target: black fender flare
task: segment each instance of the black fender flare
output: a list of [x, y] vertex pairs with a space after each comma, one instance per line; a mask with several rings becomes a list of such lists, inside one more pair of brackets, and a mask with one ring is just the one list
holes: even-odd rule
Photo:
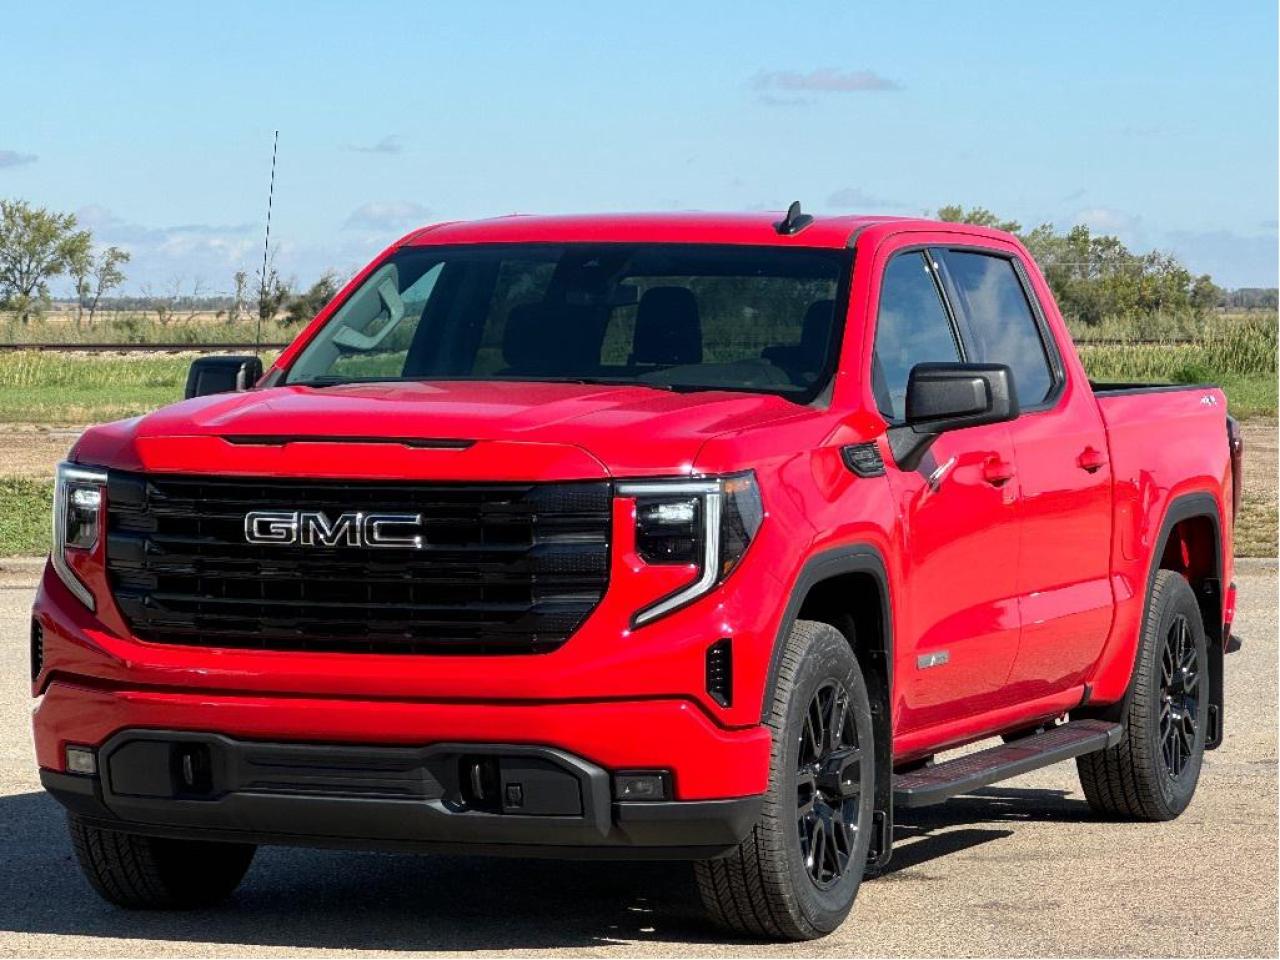
[[879, 870], [889, 862], [893, 841], [892, 774], [893, 612], [887, 565], [879, 549], [869, 543], [855, 543], [818, 552], [807, 559], [792, 584], [773, 644], [761, 708], [761, 722], [764, 722], [768, 703], [776, 684], [785, 641], [809, 594], [816, 585], [832, 578], [853, 573], [870, 575], [876, 583], [880, 606], [880, 637], [860, 638], [859, 649], [882, 669], [884, 690], [872, 698], [872, 710], [876, 733], [874, 748], [876, 778], [873, 831], [869, 865]]
[[[1214, 604], [1221, 613], [1223, 564], [1221, 512], [1214, 497], [1207, 492], [1193, 492], [1176, 497], [1166, 508], [1150, 559], [1142, 613], [1143, 623], [1149, 609], [1156, 576], [1174, 528], [1183, 521], [1198, 518], [1208, 519], [1213, 529], [1213, 572], [1200, 586], [1196, 596], [1203, 612]], [[1220, 745], [1223, 737], [1223, 653], [1220, 621], [1211, 622], [1206, 620], [1204, 625], [1208, 641], [1208, 665], [1210, 693], [1209, 728], [1206, 732], [1206, 749], [1214, 749]], [[1073, 716], [1098, 718], [1122, 722], [1133, 696], [1140, 645], [1135, 645], [1134, 661], [1125, 694], [1120, 703], [1072, 711]]]

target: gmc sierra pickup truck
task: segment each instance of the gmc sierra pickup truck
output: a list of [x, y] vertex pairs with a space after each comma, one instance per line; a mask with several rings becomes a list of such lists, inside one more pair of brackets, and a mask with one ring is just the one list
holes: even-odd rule
[[[1232, 537], [1242, 446], [1220, 389], [1090, 383], [1038, 266], [1014, 237], [991, 229], [914, 219], [805, 216], [796, 204], [784, 215], [520, 216], [428, 226], [395, 243], [349, 283], [265, 372], [255, 357], [206, 357], [193, 364], [185, 400], [149, 415], [88, 429], [57, 471], [54, 545], [30, 621], [35, 738], [42, 783], [66, 808], [77, 858], [98, 893], [124, 907], [198, 907], [231, 893], [260, 844], [692, 860], [708, 912], [732, 931], [780, 940], [820, 937], [844, 921], [863, 877], [890, 859], [895, 809], [930, 804], [1053, 762], [1075, 759], [1086, 802], [1101, 817], [1167, 821], [1191, 802], [1205, 752], [1223, 739], [1223, 655], [1233, 644]], [[988, 737], [996, 746], [939, 757]]]

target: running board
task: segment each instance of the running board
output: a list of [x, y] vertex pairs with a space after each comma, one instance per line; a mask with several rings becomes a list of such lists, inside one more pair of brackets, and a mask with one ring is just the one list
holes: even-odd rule
[[1119, 724], [1090, 719], [1069, 722], [1021, 739], [896, 776], [894, 780], [894, 804], [903, 807], [920, 807], [938, 803], [981, 787], [1065, 760], [1114, 746], [1119, 742], [1123, 728]]

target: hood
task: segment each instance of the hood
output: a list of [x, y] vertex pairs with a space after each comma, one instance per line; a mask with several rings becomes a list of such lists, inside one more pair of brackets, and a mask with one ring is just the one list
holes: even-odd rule
[[780, 419], [806, 415], [807, 410], [777, 396], [714, 391], [677, 393], [641, 387], [545, 383], [439, 382], [350, 384], [323, 388], [290, 386], [190, 399], [143, 417], [92, 428], [78, 442], [72, 456], [83, 463], [154, 472], [211, 472], [251, 475], [448, 479], [552, 479], [683, 474], [692, 470], [699, 450], [710, 438]]

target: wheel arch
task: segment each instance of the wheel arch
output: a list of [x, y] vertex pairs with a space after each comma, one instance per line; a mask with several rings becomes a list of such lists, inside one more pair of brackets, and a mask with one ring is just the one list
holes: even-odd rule
[[786, 638], [796, 620], [813, 620], [829, 624], [847, 637], [867, 684], [875, 733], [875, 823], [869, 862], [878, 867], [888, 863], [892, 841], [892, 745], [893, 623], [888, 570], [880, 550], [870, 544], [854, 544], [817, 553], [806, 560], [794, 582], [775, 636], [761, 709], [762, 722], [775, 686]]

